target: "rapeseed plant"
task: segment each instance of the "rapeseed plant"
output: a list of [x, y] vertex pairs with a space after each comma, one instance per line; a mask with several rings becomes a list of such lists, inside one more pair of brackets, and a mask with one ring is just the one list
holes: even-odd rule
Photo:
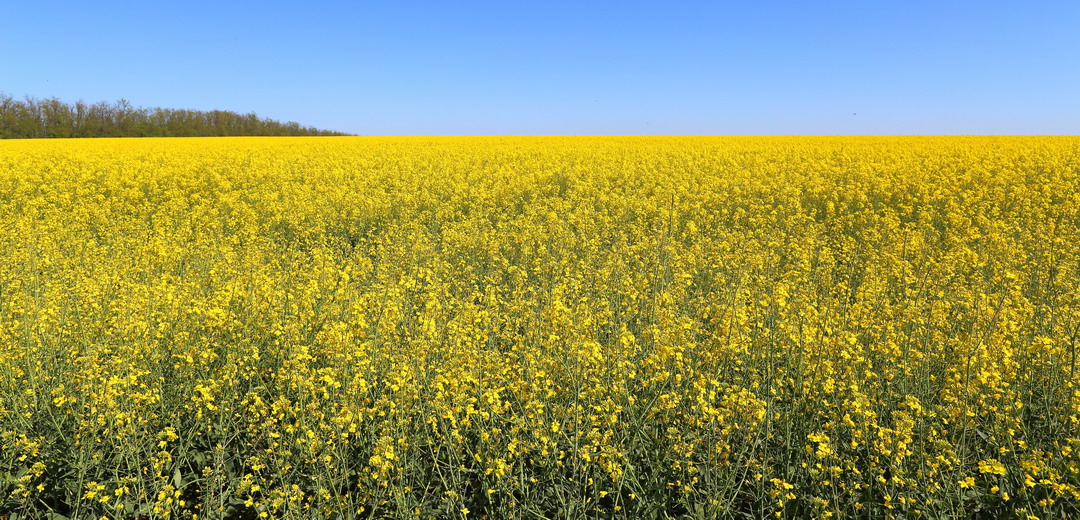
[[0, 144], [0, 518], [649, 518], [864, 518], [1069, 517], [1080, 515], [1080, 388], [1076, 383], [1076, 350], [1080, 327], [1080, 142], [1070, 137], [450, 137], [446, 138], [260, 138], [15, 141]]

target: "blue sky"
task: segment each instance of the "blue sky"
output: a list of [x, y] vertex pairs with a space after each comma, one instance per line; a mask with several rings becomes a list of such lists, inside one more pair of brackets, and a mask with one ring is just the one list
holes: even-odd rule
[[538, 134], [1080, 134], [1080, 2], [913, 1], [567, 2], [141, 2], [9, 2], [3, 7], [0, 35], [0, 93], [90, 101], [126, 99], [136, 106], [231, 110], [365, 135]]

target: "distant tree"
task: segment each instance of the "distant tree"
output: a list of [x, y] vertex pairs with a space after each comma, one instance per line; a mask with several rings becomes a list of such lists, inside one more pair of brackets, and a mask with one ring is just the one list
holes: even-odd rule
[[207, 112], [179, 109], [134, 107], [124, 98], [114, 103], [102, 102], [87, 104], [81, 100], [69, 105], [54, 97], [41, 100], [28, 96], [20, 101], [0, 92], [0, 138], [130, 137], [143, 136], [183, 137], [204, 136], [339, 136], [348, 134], [302, 126], [294, 122], [283, 123], [258, 116], [254, 113], [241, 114], [236, 112], [217, 110]]
[[41, 119], [41, 123], [44, 137], [52, 137], [59, 138], [72, 137], [74, 133], [72, 107], [54, 98], [39, 101], [39, 110]]
[[87, 105], [81, 100], [74, 103], [72, 114], [72, 137], [85, 137], [85, 135], [81, 135], [84, 130], [87, 117], [88, 109]]
[[0, 94], [0, 139], [5, 138], [10, 138], [15, 137], [13, 129], [15, 124], [16, 114], [15, 101], [10, 96], [6, 95]]

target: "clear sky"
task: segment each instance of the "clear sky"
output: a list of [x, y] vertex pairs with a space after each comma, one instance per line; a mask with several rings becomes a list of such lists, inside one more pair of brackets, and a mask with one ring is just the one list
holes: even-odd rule
[[13, 96], [56, 97], [64, 101], [114, 101], [124, 97], [135, 106], [231, 110], [364, 135], [525, 134], [1080, 134], [1080, 1], [895, 1], [531, 2], [505, 0], [489, 2], [305, 2], [9, 1], [0, 10], [0, 91]]

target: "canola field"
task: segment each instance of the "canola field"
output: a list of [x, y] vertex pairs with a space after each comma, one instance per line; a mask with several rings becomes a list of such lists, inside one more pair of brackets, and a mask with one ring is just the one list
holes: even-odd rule
[[0, 515], [1, 519], [436, 518], [478, 519], [603, 518], [1075, 518], [1080, 516], [1080, 397], [1076, 360], [1080, 323], [1080, 137], [348, 137], [0, 141]]

